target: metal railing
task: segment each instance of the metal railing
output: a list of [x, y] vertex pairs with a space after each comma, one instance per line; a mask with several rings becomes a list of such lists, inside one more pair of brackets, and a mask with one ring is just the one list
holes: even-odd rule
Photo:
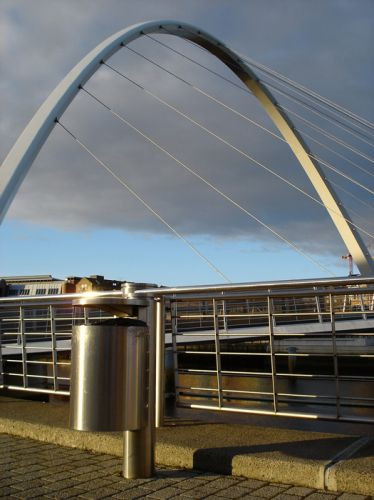
[[152, 290], [139, 292], [161, 297], [166, 308], [167, 328], [171, 330], [176, 402], [178, 406], [199, 409], [296, 417], [369, 422], [374, 422], [374, 278], [348, 279], [229, 285], [201, 287], [182, 287], [166, 290]]
[[[102, 311], [83, 308], [73, 308], [71, 303], [74, 299], [82, 297], [82, 294], [63, 294], [65, 295], [48, 296], [6, 297], [0, 299], [0, 388], [11, 390], [19, 390], [29, 392], [69, 396], [70, 378], [70, 358], [72, 326], [87, 323], [105, 317], [113, 317]], [[122, 292], [114, 292], [110, 295], [120, 295]]]
[[[351, 278], [345, 279], [295, 281], [267, 283], [250, 283], [195, 287], [163, 288], [140, 290], [134, 293], [154, 297], [156, 301], [156, 422], [162, 426], [165, 387], [165, 341], [168, 364], [171, 364], [177, 405], [182, 407], [309, 418], [321, 418], [367, 422], [374, 422], [374, 278]], [[70, 342], [72, 325], [85, 323], [109, 313], [78, 308], [73, 315], [72, 301], [85, 294], [68, 294], [57, 296], [0, 298], [0, 388], [69, 396], [70, 364]], [[120, 296], [122, 291], [97, 293], [103, 296]]]

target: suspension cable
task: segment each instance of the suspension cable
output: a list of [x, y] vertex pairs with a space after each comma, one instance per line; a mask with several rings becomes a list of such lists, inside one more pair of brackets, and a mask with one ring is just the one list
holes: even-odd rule
[[116, 175], [112, 169], [100, 159], [82, 142], [64, 125], [60, 121], [56, 119], [56, 121], [80, 146], [84, 150], [103, 168], [118, 182], [138, 200], [150, 212], [159, 220], [176, 236], [182, 241], [196, 254], [203, 260], [219, 275], [228, 283], [232, 283], [232, 281], [222, 272], [203, 254], [186, 238], [172, 226], [153, 208], [122, 178]]
[[264, 79], [260, 79], [261, 82], [275, 90], [277, 92], [283, 95], [292, 100], [313, 113], [321, 117], [325, 120], [355, 137], [357, 139], [373, 147], [374, 147], [374, 143], [370, 142], [370, 138], [346, 124], [335, 118], [311, 104], [307, 103], [302, 99], [278, 87], [272, 83]]
[[[323, 148], [329, 151], [340, 158], [349, 163], [353, 166], [359, 170], [372, 177], [374, 177], [374, 173], [367, 170], [350, 159], [329, 146], [316, 139], [305, 131], [304, 129], [300, 129], [300, 127], [297, 127], [297, 129], [302, 135], [306, 137], [311, 141], [317, 144]], [[282, 139], [281, 136], [280, 139]]]
[[[308, 109], [314, 114], [320, 115], [323, 118], [338, 127], [341, 128], [335, 120], [331, 120], [323, 116], [322, 112], [314, 109], [308, 105], [298, 98], [280, 89], [276, 86], [269, 82], [262, 80], [260, 81], [280, 94]], [[365, 158], [369, 161], [374, 162], [373, 158], [364, 154], [354, 147], [343, 140], [338, 138], [334, 135], [325, 131], [325, 130], [320, 127], [317, 127], [324, 132], [327, 136], [336, 142], [338, 142], [357, 154]], [[369, 141], [367, 141], [360, 137], [356, 136], [356, 137], [370, 146], [374, 148], [374, 144]], [[283, 109], [287, 109], [285, 106], [281, 105]], [[297, 116], [295, 112], [292, 113]], [[318, 125], [313, 125], [316, 127]]]
[[[193, 63], [202, 68], [240, 90], [252, 96], [253, 98], [253, 94], [247, 89], [237, 83], [215, 71], [211, 69], [205, 65], [197, 61], [174, 48], [163, 42], [149, 35], [145, 35], [153, 41], [175, 53], [181, 56], [187, 60]], [[190, 41], [186, 39], [186, 41], [191, 43], [192, 45], [197, 46], [201, 49], [201, 47]], [[165, 27], [164, 30], [171, 34], [173, 34], [166, 29]], [[268, 83], [262, 80], [260, 80], [266, 84]], [[368, 143], [372, 146], [374, 144]], [[277, 107], [280, 107], [279, 103]]]
[[[327, 206], [321, 201], [287, 179], [271, 169], [248, 154], [235, 146], [223, 138], [193, 119], [189, 116], [151, 92], [138, 83], [107, 63], [103, 62], [103, 64], [116, 73], [158, 101], [203, 130], [247, 159], [276, 177], [324, 208], [329, 210], [343, 219], [348, 223], [361, 231], [368, 236], [374, 239], [374, 235], [371, 234], [363, 228], [359, 226], [352, 221], [346, 218], [341, 214], [335, 210]], [[335, 171], [335, 167], [330, 166], [328, 167]], [[351, 178], [342, 173], [340, 174], [350, 179]], [[364, 185], [364, 189], [369, 190]], [[352, 179], [351, 182], [357, 182]], [[313, 155], [309, 155], [316, 159]], [[89, 92], [85, 89], [86, 92]]]
[[[293, 85], [284, 83], [283, 81], [275, 78], [254, 64], [251, 65], [259, 69], [265, 73], [265, 77], [276, 82], [276, 84], [292, 92], [291, 95], [300, 100], [300, 102], [320, 113], [329, 119], [334, 120], [342, 126], [355, 134], [359, 134], [363, 138], [369, 141], [374, 138], [373, 132], [364, 129], [356, 123], [352, 123], [348, 120], [353, 120], [341, 115], [337, 112], [329, 108], [327, 113], [322, 104], [318, 102], [316, 103], [314, 98], [296, 89]], [[270, 84], [261, 78], [260, 80], [265, 83]], [[302, 100], [302, 98], [310, 102], [308, 103]], [[249, 63], [249, 60], [242, 58], [247, 62]], [[336, 115], [336, 118], [332, 115]]]
[[80, 88], [118, 119], [132, 129], [166, 155], [209, 187], [218, 194], [269, 231], [275, 236], [292, 248], [301, 255], [308, 259], [325, 271], [334, 275], [329, 269], [319, 262], [306, 252], [301, 249], [294, 243], [287, 239], [248, 210], [243, 207], [226, 194], [203, 177], [185, 163], [180, 160], [154, 140], [147, 135], [122, 116], [112, 109], [93, 94], [83, 87]]
[[354, 199], [359, 202], [363, 205], [367, 207], [372, 210], [374, 210], [374, 206], [364, 200], [360, 197], [356, 196], [355, 194], [343, 187], [339, 184], [331, 180], [330, 179], [330, 183]]
[[[285, 143], [288, 144], [285, 139], [254, 120], [232, 108], [215, 97], [204, 91], [195, 85], [188, 81], [156, 62], [134, 49], [126, 46], [127, 49], [175, 78], [194, 89], [196, 91], [230, 111], [256, 126], [262, 130]], [[366, 186], [355, 180], [327, 161], [308, 152], [308, 156], [318, 161], [325, 166], [365, 190], [374, 195], [374, 191], [372, 191]], [[344, 156], [320, 142], [304, 132], [311, 140], [328, 149], [356, 166], [360, 170], [371, 176], [374, 176], [374, 174], [359, 166]], [[111, 70], [116, 71], [114, 68], [105, 63]], [[122, 76], [126, 78], [128, 77], [117, 71]], [[281, 107], [278, 103], [278, 108], [282, 108]], [[295, 114], [295, 113], [291, 111], [289, 112]]]
[[[254, 125], [263, 130], [282, 141], [288, 143], [284, 138], [268, 129], [254, 120], [232, 108], [218, 99], [209, 94], [190, 82], [188, 82], [177, 75], [172, 74], [177, 78], [180, 78], [183, 82], [188, 84], [196, 90], [239, 116], [240, 116]], [[199, 66], [218, 77], [222, 79], [253, 97], [253, 94], [235, 82], [227, 78], [204, 65], [180, 52], [172, 47], [149, 35], [145, 35], [153, 41]], [[371, 176], [374, 176], [374, 174], [368, 171], [337, 151], [317, 140], [298, 127], [298, 130], [306, 136], [312, 141], [323, 147], [351, 164], [362, 171]], [[166, 68], [160, 66], [164, 71], [169, 72]]]
[[277, 80], [285, 83], [290, 86], [322, 103], [326, 106], [345, 115], [370, 129], [374, 130], [374, 124], [362, 117], [345, 108], [312, 90], [311, 90], [287, 77], [264, 65], [255, 61], [250, 57], [239, 54], [242, 58], [263, 72], [267, 73]]
[[[334, 109], [335, 111], [328, 110], [345, 121], [349, 121], [338, 114], [339, 113], [346, 116], [352, 120], [358, 122], [370, 129], [374, 130], [374, 124], [328, 99], [314, 92], [284, 76], [259, 63], [257, 63], [252, 59], [237, 52], [237, 53], [243, 60], [264, 72], [270, 78], [277, 81], [277, 83], [286, 86], [285, 83], [296, 93], [300, 95], [303, 93], [303, 97], [309, 96], [306, 98], [313, 102], [312, 99], [319, 101], [318, 105], [323, 108], [323, 106]], [[173, 51], [206, 69], [210, 70], [196, 61], [166, 44], [149, 35], [145, 35], [153, 40], [163, 45]], [[187, 39], [185, 41], [198, 48], [209, 53], [209, 51], [195, 42]], [[355, 125], [359, 130], [354, 129], [346, 125], [347, 128], [361, 135], [365, 138], [368, 139], [366, 135], [360, 132], [362, 128], [355, 124]], [[170, 32], [167, 28], [163, 27], [163, 30], [169, 34], [174, 36], [174, 33]], [[222, 61], [230, 62], [227, 58], [223, 58]], [[339, 122], [344, 128], [345, 124], [335, 120]], [[230, 80], [223, 77], [223, 78], [232, 83]], [[300, 92], [294, 89], [297, 88]], [[276, 76], [269, 76], [271, 75], [278, 75]], [[328, 116], [333, 119], [329, 114]]]

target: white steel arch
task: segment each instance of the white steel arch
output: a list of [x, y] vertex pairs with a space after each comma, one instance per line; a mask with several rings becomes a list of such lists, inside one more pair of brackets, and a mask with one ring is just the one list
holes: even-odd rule
[[207, 33], [189, 24], [166, 20], [161, 20], [136, 24], [114, 34], [101, 43], [84, 57], [65, 77], [52, 92], [39, 109], [24, 130], [5, 159], [0, 169], [0, 223], [4, 217], [15, 195], [39, 151], [54, 127], [56, 119], [60, 118], [77, 93], [79, 89], [97, 70], [102, 62], [109, 58], [122, 47], [145, 34], [156, 33], [170, 34], [190, 40], [206, 49], [218, 58], [236, 74], [259, 101], [281, 133], [294, 153], [319, 195], [354, 261], [363, 275], [374, 275], [373, 261], [364, 243], [354, 227], [349, 224], [350, 218], [336, 194], [317, 163], [310, 156], [311, 152], [286, 114], [279, 108], [275, 99], [266, 87], [262, 85], [255, 73], [242, 59], [221, 42]]

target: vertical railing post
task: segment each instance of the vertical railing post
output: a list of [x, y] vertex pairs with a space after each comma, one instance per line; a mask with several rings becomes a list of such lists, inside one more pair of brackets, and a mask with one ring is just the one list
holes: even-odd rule
[[155, 367], [156, 375], [156, 393], [155, 397], [156, 401], [155, 416], [155, 424], [157, 428], [163, 426], [164, 420], [165, 392], [165, 306], [163, 297], [156, 300], [156, 369]]
[[3, 320], [1, 317], [0, 322], [0, 388], [4, 383], [4, 374], [3, 357], [2, 353], [3, 349], [2, 333], [3, 325]]
[[[320, 297], [321, 296], [317, 295], [315, 297], [316, 304], [316, 308], [318, 315], [318, 319], [319, 323], [323, 323], [323, 320], [321, 312]], [[313, 287], [314, 290], [317, 290], [317, 287]]]
[[19, 306], [19, 326], [21, 341], [22, 364], [22, 367], [23, 387], [26, 388], [28, 387], [27, 368], [27, 353], [26, 348], [25, 327], [24, 314], [24, 310], [23, 305]]
[[222, 301], [222, 306], [223, 320], [224, 330], [227, 334], [228, 332], [228, 325], [227, 318], [226, 313], [227, 315], [226, 301], [224, 298]]
[[278, 409], [277, 386], [276, 371], [276, 362], [274, 346], [274, 334], [273, 311], [273, 307], [272, 300], [268, 294], [267, 300], [268, 318], [269, 335], [270, 347], [271, 365], [272, 379], [273, 405], [274, 413], [277, 413]]
[[250, 327], [251, 323], [250, 310], [250, 306], [249, 301], [250, 300], [246, 299], [246, 304], [248, 319], [248, 324]]
[[57, 380], [58, 375], [57, 370], [58, 370], [57, 361], [57, 353], [56, 346], [57, 348], [56, 337], [56, 330], [54, 310], [54, 306], [50, 304], [49, 309], [50, 329], [51, 337], [52, 357], [53, 381], [54, 391], [58, 391], [58, 378]]
[[217, 303], [216, 299], [212, 298], [213, 308], [214, 323], [215, 339], [215, 345], [216, 367], [217, 388], [218, 394], [218, 402], [219, 408], [222, 408], [223, 403], [222, 392], [222, 385], [221, 362], [220, 344], [219, 331], [219, 321]]
[[336, 406], [336, 418], [339, 419], [340, 415], [340, 393], [339, 380], [338, 357], [336, 339], [336, 331], [335, 314], [333, 300], [333, 296], [330, 292], [329, 296], [330, 302], [330, 314], [331, 330], [332, 338], [333, 356], [334, 376], [335, 380]]
[[367, 318], [367, 316], [365, 312], [365, 306], [364, 301], [363, 294], [360, 293], [359, 296], [359, 298], [361, 310], [363, 312], [362, 317], [362, 319], [366, 320]]
[[173, 364], [174, 381], [175, 393], [175, 401], [177, 405], [179, 398], [179, 383], [178, 362], [177, 339], [178, 329], [177, 324], [178, 326], [177, 319], [177, 309], [176, 302], [172, 301], [170, 302], [171, 318], [172, 342]]

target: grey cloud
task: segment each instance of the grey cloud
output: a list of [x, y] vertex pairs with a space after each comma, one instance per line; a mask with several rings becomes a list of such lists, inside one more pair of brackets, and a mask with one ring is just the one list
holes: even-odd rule
[[[198, 24], [230, 45], [373, 120], [374, 110], [368, 107], [373, 75], [369, 22], [373, 9], [371, 2], [362, 1], [359, 13], [352, 2], [336, 0], [310, 2], [302, 0], [236, 2], [234, 9], [231, 2], [188, 2], [156, 2], [80, 1], [76, 2], [6, 1], [1, 4], [4, 45], [0, 65], [3, 77], [0, 88], [5, 104], [0, 119], [1, 141], [0, 156], [4, 157], [19, 133], [48, 94], [69, 69], [91, 48], [114, 31], [134, 22], [155, 17], [179, 18]], [[230, 196], [294, 242], [315, 253], [344, 252], [344, 248], [324, 210], [191, 125], [106, 69], [102, 69], [86, 86], [144, 131]], [[276, 244], [269, 233], [207, 188], [165, 156], [91, 102], [89, 97], [82, 95], [77, 98], [62, 120], [172, 224], [187, 235], [209, 235], [215, 238], [248, 240]], [[9, 212], [9, 217], [75, 230], [85, 227], [112, 227], [144, 232], [164, 232], [165, 228], [104, 172], [57, 127], [33, 166]], [[113, 57], [113, 64], [170, 102], [313, 195], [314, 191], [287, 147], [268, 138], [256, 128], [229, 114], [185, 86], [125, 51]], [[270, 128], [274, 128], [253, 98], [238, 91], [148, 40], [138, 40], [133, 46]], [[223, 74], [229, 75], [222, 65], [185, 42], [170, 40], [172, 44]], [[317, 147], [312, 149], [367, 184], [369, 177], [353, 172], [352, 166]], [[343, 195], [343, 201], [362, 213], [361, 222], [370, 228], [372, 218], [353, 200]], [[368, 200], [363, 192], [327, 171], [327, 176]], [[283, 98], [282, 102], [296, 110], [297, 106]], [[368, 147], [353, 140], [367, 152]]]

